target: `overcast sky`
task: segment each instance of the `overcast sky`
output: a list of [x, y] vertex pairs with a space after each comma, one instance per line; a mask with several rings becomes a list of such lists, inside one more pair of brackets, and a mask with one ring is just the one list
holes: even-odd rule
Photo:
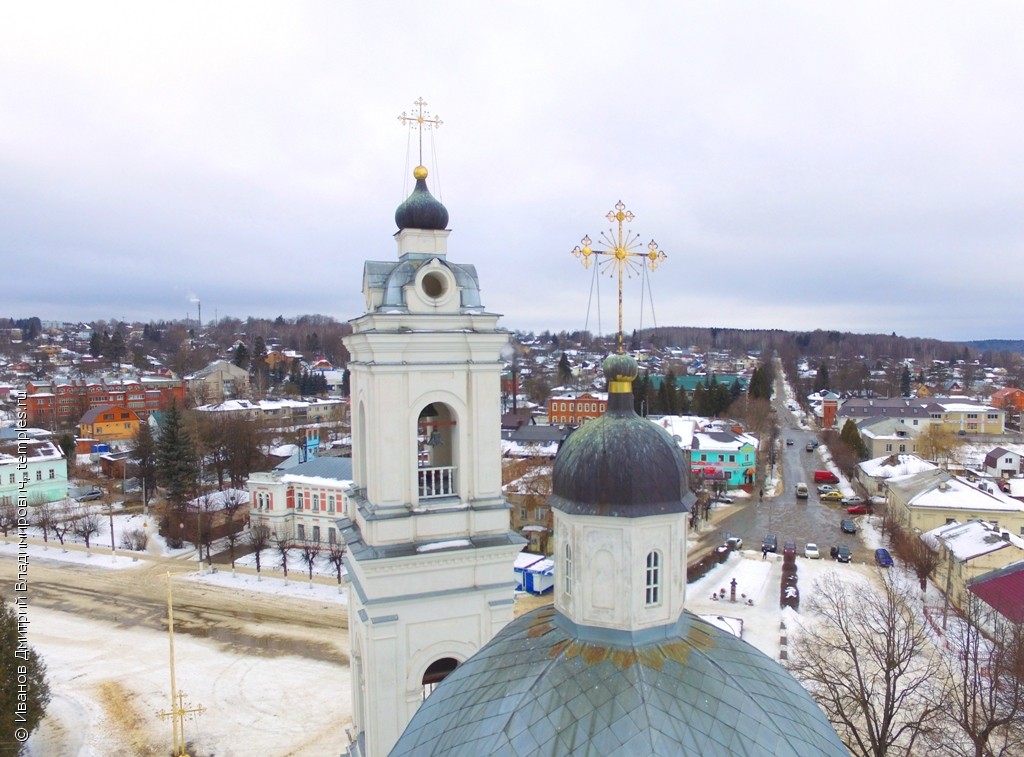
[[569, 253], [586, 233], [596, 240], [610, 225], [604, 216], [620, 198], [636, 217], [629, 226], [643, 246], [654, 238], [669, 257], [649, 278], [650, 296], [641, 297], [640, 277], [625, 280], [625, 328], [674, 325], [839, 330], [957, 339], [1024, 338], [1024, 6], [1020, 3], [902, 3], [344, 2], [11, 2], [0, 9], [0, 315], [74, 320], [195, 318], [198, 298], [204, 318], [320, 314], [346, 320], [362, 314], [362, 261], [395, 259], [394, 210], [411, 189], [417, 142], [396, 118], [421, 96], [444, 125], [424, 137], [430, 188], [450, 210], [449, 259], [477, 265], [484, 303], [510, 329], [615, 331], [615, 279], [604, 277], [592, 299], [592, 275]]

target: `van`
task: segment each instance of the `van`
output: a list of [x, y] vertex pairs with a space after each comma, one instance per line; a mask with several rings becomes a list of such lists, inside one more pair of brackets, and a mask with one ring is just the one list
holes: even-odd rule
[[809, 490], [807, 484], [803, 482], [801, 482], [796, 485], [795, 489], [796, 497], [799, 499], [807, 499], [809, 495]]
[[818, 470], [814, 472], [814, 483], [823, 483], [834, 484], [839, 483], [838, 477], [830, 471], [824, 470]]

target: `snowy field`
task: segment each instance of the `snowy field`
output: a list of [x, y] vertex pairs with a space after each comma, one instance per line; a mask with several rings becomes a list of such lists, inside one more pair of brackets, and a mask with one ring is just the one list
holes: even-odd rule
[[[107, 757], [111, 755], [164, 755], [170, 753], [170, 723], [154, 715], [169, 709], [168, 635], [144, 629], [124, 629], [50, 610], [30, 608], [31, 643], [46, 662], [52, 694], [47, 720], [28, 742], [28, 757]], [[181, 634], [175, 636], [176, 684], [186, 695], [186, 707], [203, 706], [205, 711], [186, 720], [186, 738], [203, 746], [195, 755], [215, 754], [219, 757], [338, 755], [345, 739], [341, 725], [350, 717], [349, 667], [295, 656], [257, 656], [227, 652], [222, 644]]]

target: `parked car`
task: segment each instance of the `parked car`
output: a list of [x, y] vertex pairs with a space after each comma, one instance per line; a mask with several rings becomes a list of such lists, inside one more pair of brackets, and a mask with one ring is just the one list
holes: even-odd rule
[[813, 442], [809, 441], [805, 446], [805, 450], [808, 452], [813, 452], [816, 447], [816, 446]]
[[869, 498], [869, 503], [873, 506], [878, 506], [886, 504], [886, 497], [879, 495], [875, 495]]
[[81, 502], [98, 500], [103, 497], [103, 491], [97, 487], [93, 487], [77, 497], [77, 501]]
[[734, 502], [733, 498], [724, 494], [720, 494], [714, 497], [714, 501], [725, 504], [731, 504]]
[[857, 532], [857, 526], [855, 522], [850, 519], [843, 519], [841, 522], [841, 529], [844, 533], [848, 533], [852, 534]]
[[820, 484], [820, 483], [837, 484], [839, 483], [839, 479], [833, 472], [826, 470], [816, 470], [813, 475], [814, 482]]
[[869, 514], [871, 513], [871, 509], [866, 505], [856, 505], [848, 507], [847, 510], [848, 514], [858, 515]]
[[785, 558], [795, 557], [796, 553], [796, 544], [791, 541], [787, 541], [784, 545], [783, 554]]
[[776, 535], [769, 533], [764, 538], [762, 542], [762, 551], [766, 551], [774, 553], [777, 552], [777, 539]]
[[793, 446], [794, 442], [792, 438], [787, 438], [785, 444], [786, 442], [786, 446]]
[[824, 501], [840, 501], [844, 498], [841, 492], [834, 490], [820, 495], [820, 499]]
[[837, 491], [837, 490], [833, 485], [827, 484], [822, 484], [817, 487], [818, 494], [823, 494], [828, 492]]
[[820, 553], [818, 548], [816, 544], [812, 542], [805, 545], [804, 556], [809, 559], [820, 559]]
[[848, 547], [844, 545], [837, 545], [832, 547], [830, 551], [831, 557], [839, 562], [848, 563], [852, 561], [852, 554]]
[[877, 565], [881, 567], [892, 567], [894, 563], [892, 558], [887, 549], [881, 548], [875, 550], [875, 560]]
[[724, 545], [729, 547], [735, 551], [742, 549], [742, 538], [737, 536], [728, 536], [725, 540]]
[[865, 501], [863, 497], [856, 495], [845, 497], [841, 500], [842, 504], [849, 506], [854, 505], [859, 505], [864, 503]]

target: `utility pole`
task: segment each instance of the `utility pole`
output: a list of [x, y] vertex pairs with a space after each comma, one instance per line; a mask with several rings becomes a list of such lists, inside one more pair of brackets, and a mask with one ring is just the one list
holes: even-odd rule
[[176, 689], [173, 629], [173, 614], [172, 579], [169, 570], [166, 574], [168, 585], [167, 603], [168, 611], [169, 653], [171, 694], [170, 701], [171, 705], [170, 710], [157, 713], [163, 719], [171, 718], [172, 726], [172, 757], [188, 757], [184, 732], [184, 715], [189, 714], [202, 714], [206, 709], [200, 705], [193, 707], [186, 707], [183, 691]]

